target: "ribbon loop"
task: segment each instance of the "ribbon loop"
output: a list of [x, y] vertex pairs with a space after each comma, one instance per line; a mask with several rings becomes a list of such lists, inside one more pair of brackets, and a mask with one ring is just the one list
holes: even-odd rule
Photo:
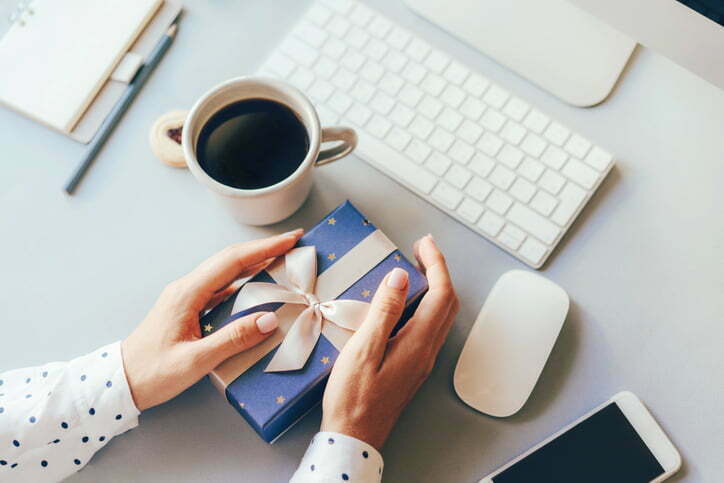
[[301, 313], [297, 316], [264, 372], [277, 372], [298, 370], [304, 367], [320, 336], [324, 322], [329, 322], [347, 330], [356, 331], [364, 321], [369, 307], [369, 303], [352, 300], [334, 300], [321, 302], [315, 290], [317, 277], [316, 250], [313, 246], [293, 248], [285, 255], [284, 268], [287, 281], [278, 284], [255, 282], [246, 283], [239, 294], [233, 308], [234, 312], [245, 310], [265, 303], [281, 303], [301, 305], [305, 306]]

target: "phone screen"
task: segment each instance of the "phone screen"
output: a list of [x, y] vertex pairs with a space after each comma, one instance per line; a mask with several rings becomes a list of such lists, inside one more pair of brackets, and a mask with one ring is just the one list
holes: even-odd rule
[[535, 481], [537, 483], [581, 483], [609, 483], [613, 481], [623, 483], [646, 483], [663, 474], [664, 470], [615, 402], [607, 406], [492, 478], [493, 483], [526, 483]]

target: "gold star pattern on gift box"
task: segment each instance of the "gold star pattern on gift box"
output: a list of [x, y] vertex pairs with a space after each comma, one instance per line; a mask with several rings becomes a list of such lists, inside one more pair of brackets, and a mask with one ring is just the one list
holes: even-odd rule
[[336, 223], [336, 219], [333, 217], [332, 217], [328, 219], [327, 222], [330, 225], [335, 225]]
[[241, 409], [245, 409], [245, 403], [241, 402], [239, 402], [239, 406]]
[[370, 290], [366, 289], [365, 289], [361, 291], [361, 295], [365, 298], [369, 298], [371, 294]]
[[396, 253], [393, 258], [395, 259], [395, 261], [399, 262], [401, 260], [401, 256], [400, 255]]
[[279, 404], [283, 404], [286, 400], [287, 399], [283, 396], [281, 395], [276, 397], [276, 403]]
[[331, 253], [327, 255], [327, 257], [330, 261], [334, 261], [336, 259], [336, 255], [335, 253]]
[[321, 358], [321, 362], [325, 365], [326, 365], [330, 362], [330, 358], [326, 356], [325, 356]]
[[207, 323], [203, 328], [206, 333], [211, 332], [213, 330], [213, 326], [212, 325]]

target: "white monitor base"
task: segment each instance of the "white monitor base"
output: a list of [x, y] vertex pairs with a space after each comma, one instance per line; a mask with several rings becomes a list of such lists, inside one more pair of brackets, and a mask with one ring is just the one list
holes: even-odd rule
[[586, 107], [598, 104], [608, 96], [633, 50], [636, 42], [584, 11], [564, 0], [458, 0], [450, 1], [428, 0], [404, 0], [411, 9], [566, 102], [575, 106]]

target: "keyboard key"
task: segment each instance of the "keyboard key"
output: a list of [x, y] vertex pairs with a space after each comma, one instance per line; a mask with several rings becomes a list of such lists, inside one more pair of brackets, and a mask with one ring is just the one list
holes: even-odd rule
[[445, 108], [441, 114], [436, 120], [436, 123], [448, 131], [453, 132], [457, 130], [463, 120], [463, 117], [455, 111], [449, 108]]
[[433, 49], [430, 53], [425, 59], [423, 63], [428, 69], [437, 74], [441, 74], [450, 62], [449, 56], [439, 50]]
[[483, 215], [477, 225], [484, 232], [488, 235], [492, 237], [496, 237], [506, 222], [500, 217], [493, 213], [487, 210]]
[[456, 140], [448, 152], [448, 154], [452, 160], [462, 165], [467, 164], [475, 153], [475, 149], [470, 145], [460, 140]]
[[438, 176], [443, 176], [448, 169], [452, 164], [451, 160], [446, 156], [438, 152], [434, 151], [427, 161], [426, 165], [428, 169]]
[[549, 245], [553, 243], [561, 232], [560, 228], [527, 207], [519, 203], [515, 203], [508, 213], [508, 219], [540, 240]]
[[297, 64], [309, 67], [316, 61], [319, 55], [317, 51], [303, 42], [301, 42], [295, 38], [288, 38], [282, 45], [281, 50], [290, 58], [294, 60]]
[[389, 32], [392, 27], [392, 25], [388, 20], [380, 16], [376, 16], [372, 21], [368, 27], [368, 30], [375, 36], [381, 39], [385, 37]]
[[318, 79], [309, 89], [309, 95], [313, 102], [320, 104], [324, 103], [332, 94], [335, 90], [333, 85], [326, 81], [322, 79]]
[[577, 183], [590, 190], [596, 183], [598, 179], [598, 172], [597, 172], [583, 163], [575, 159], [571, 158], [563, 168], [562, 173]]
[[470, 179], [471, 179], [472, 175], [468, 170], [457, 164], [453, 164], [450, 168], [445, 175], [445, 178], [450, 184], [459, 189], [463, 189]]
[[343, 92], [337, 90], [330, 98], [328, 101], [328, 105], [335, 111], [339, 114], [343, 114], [349, 109], [353, 102], [352, 99]]
[[547, 144], [542, 138], [537, 135], [533, 133], [528, 133], [528, 134], [520, 145], [521, 149], [529, 155], [535, 158], [539, 158], [543, 152], [547, 145]]
[[305, 42], [316, 48], [320, 48], [329, 37], [328, 33], [322, 30], [312, 23], [302, 20], [294, 30], [294, 34]]
[[556, 122], [552, 122], [545, 131], [544, 136], [551, 142], [559, 146], [563, 146], [563, 145], [570, 135], [570, 130], [567, 128]]
[[396, 127], [393, 127], [388, 134], [386, 138], [387, 143], [395, 149], [399, 151], [403, 151], [411, 140], [411, 136], [407, 132], [400, 129]]
[[459, 87], [452, 85], [448, 85], [443, 91], [441, 95], [441, 100], [453, 108], [457, 109], [465, 98], [465, 94]]
[[465, 198], [458, 208], [457, 211], [458, 214], [469, 223], [475, 223], [480, 217], [484, 210], [482, 205], [474, 201], [469, 198]]
[[316, 63], [313, 68], [313, 69], [317, 74], [320, 77], [324, 79], [330, 79], [338, 68], [338, 64], [327, 57], [323, 55]]
[[479, 98], [483, 95], [490, 85], [490, 82], [482, 76], [478, 74], [471, 74], [464, 83], [463, 86], [466, 91], [474, 97]]
[[467, 117], [473, 121], [477, 121], [485, 110], [486, 109], [485, 104], [478, 100], [472, 97], [468, 96], [460, 107], [460, 112]]
[[483, 115], [480, 122], [486, 129], [492, 132], [497, 133], [503, 125], [506, 119], [504, 116], [494, 109], [488, 109]]
[[552, 213], [558, 203], [557, 199], [549, 195], [543, 190], [537, 192], [530, 203], [531, 207], [543, 215], [547, 217]]
[[470, 181], [465, 189], [466, 193], [468, 194], [477, 200], [483, 202], [491, 192], [493, 189], [492, 185], [486, 181], [476, 176]]
[[512, 184], [515, 179], [515, 174], [511, 171], [502, 165], [498, 165], [493, 171], [489, 177], [490, 182], [497, 186], [499, 188], [503, 190], [508, 190]]
[[549, 145], [545, 151], [541, 159], [544, 163], [555, 170], [559, 170], [563, 165], [568, 158], [568, 155], [561, 149], [553, 145]]
[[496, 109], [501, 109], [510, 96], [510, 93], [506, 90], [496, 85], [492, 85], [484, 96], [483, 101], [487, 104]]
[[372, 83], [377, 83], [381, 79], [385, 72], [384, 68], [376, 62], [371, 60], [368, 60], [359, 72], [362, 77]]
[[366, 63], [366, 58], [357, 51], [352, 51], [345, 54], [340, 61], [341, 65], [347, 68], [352, 72], [356, 72]]
[[512, 146], [506, 144], [498, 154], [497, 159], [506, 166], [512, 169], [516, 169], [523, 159], [524, 155], [520, 150]]
[[518, 122], [521, 122], [530, 109], [530, 105], [524, 101], [516, 97], [513, 97], [508, 101], [503, 109], [503, 113]]
[[350, 92], [351, 96], [358, 101], [365, 104], [369, 102], [372, 98], [375, 92], [374, 86], [364, 80], [360, 80], [352, 89]]
[[389, 95], [394, 96], [399, 92], [404, 83], [403, 79], [395, 74], [388, 72], [382, 78], [379, 84], [380, 89]]
[[586, 192], [582, 189], [572, 183], [568, 183], [559, 195], [560, 203], [558, 207], [551, 218], [553, 221], [559, 225], [564, 226], [570, 221], [572, 216], [578, 209], [586, 198]]
[[440, 181], [432, 193], [432, 198], [436, 200], [444, 207], [450, 210], [454, 210], [459, 205], [463, 198], [463, 194], [458, 190], [443, 182]]
[[372, 109], [383, 115], [389, 114], [395, 104], [394, 100], [382, 92], [378, 92], [372, 100], [370, 105]]
[[591, 147], [591, 142], [579, 135], [574, 133], [570, 138], [566, 144], [564, 149], [574, 156], [580, 159], [583, 159], [589, 151]]
[[445, 87], [446, 83], [444, 79], [437, 75], [429, 72], [420, 85], [422, 89], [429, 93], [434, 97], [439, 96]]
[[536, 187], [532, 184], [525, 180], [521, 178], [517, 178], [511, 187], [509, 193], [520, 201], [527, 204], [532, 198], [536, 191]]
[[504, 144], [502, 140], [495, 135], [489, 132], [485, 132], [480, 140], [477, 145], [482, 151], [490, 156], [495, 156], [499, 151]]
[[395, 123], [401, 127], [407, 127], [415, 116], [415, 112], [404, 105], [397, 103], [393, 109], [390, 115], [390, 119]]
[[316, 107], [320, 122], [324, 126], [332, 126], [337, 124], [339, 120], [339, 115], [324, 105], [321, 105]]
[[469, 164], [469, 168], [479, 175], [483, 177], [487, 177], [488, 175], [496, 165], [495, 161], [486, 155], [479, 152], [476, 152], [473, 157]]
[[364, 126], [371, 117], [373, 112], [365, 106], [360, 104], [354, 104], [346, 114], [346, 118], [351, 122], [359, 126]]
[[387, 52], [388, 48], [386, 44], [376, 39], [371, 39], [365, 46], [362, 51], [371, 58], [376, 61], [380, 61]]
[[529, 157], [526, 157], [521, 164], [518, 169], [518, 173], [525, 178], [534, 183], [539, 179], [545, 168], [543, 164]]
[[427, 139], [433, 130], [435, 126], [429, 121], [421, 116], [416, 116], [412, 122], [409, 127], [410, 132], [416, 136], [421, 139]]
[[536, 266], [540, 263], [547, 251], [546, 247], [544, 245], [532, 238], [529, 238], [524, 241], [518, 252], [533, 265]]
[[598, 147], [593, 147], [593, 148], [585, 159], [585, 162], [589, 165], [600, 171], [606, 170], [610, 164], [613, 158], [611, 154]]
[[348, 91], [356, 83], [357, 77], [345, 68], [340, 68], [331, 80], [333, 84], [344, 91]]
[[442, 152], [446, 152], [451, 146], [455, 139], [453, 135], [446, 131], [440, 128], [436, 128], [430, 137], [428, 141], [432, 147]]
[[505, 125], [500, 135], [503, 139], [516, 146], [519, 144], [527, 132], [524, 127], [517, 123], [513, 121], [509, 120]]
[[339, 38], [344, 38], [351, 26], [350, 22], [344, 18], [339, 16], [335, 16], [327, 26], [327, 29], [332, 33]]
[[468, 120], [464, 120], [462, 124], [457, 131], [457, 135], [462, 139], [471, 144], [474, 144], [479, 139], [483, 132], [483, 129], [476, 124]]
[[419, 84], [425, 76], [427, 72], [422, 66], [416, 63], [411, 62], [406, 65], [401, 74], [403, 78], [414, 84]]
[[356, 25], [360, 27], [365, 27], [370, 22], [374, 15], [371, 10], [362, 4], [356, 4], [355, 8], [349, 16], [349, 19]]
[[439, 115], [443, 108], [443, 104], [439, 101], [429, 96], [425, 96], [418, 106], [417, 109], [424, 115], [430, 119], [433, 120]]
[[429, 194], [437, 182], [437, 178], [411, 161], [403, 157], [391, 158], [380, 157], [380, 163], [396, 177], [408, 183], [412, 188], [417, 190], [424, 194]]
[[393, 27], [390, 33], [388, 34], [387, 39], [391, 46], [398, 50], [403, 51], [409, 41], [411, 37], [410, 33], [403, 29], [399, 27]]
[[529, 113], [523, 123], [527, 128], [533, 131], [538, 134], [542, 134], [544, 130], [550, 122], [550, 118], [536, 109], [532, 109]]
[[366, 126], [368, 132], [374, 136], [381, 139], [385, 137], [392, 127], [392, 124], [386, 119], [376, 114]]
[[422, 164], [426, 160], [432, 151], [432, 149], [420, 140], [413, 138], [408, 145], [405, 152], [415, 163]]
[[509, 224], [507, 224], [499, 235], [498, 240], [504, 245], [513, 250], [517, 250], [520, 246], [525, 238], [526, 238], [526, 234], [521, 230]]
[[545, 171], [545, 172], [541, 178], [538, 182], [539, 186], [551, 193], [551, 194], [556, 195], [561, 189], [566, 182], [564, 178], [549, 169]]
[[346, 49], [346, 45], [338, 39], [334, 38], [329, 38], [322, 48], [322, 51], [331, 58], [338, 61]]
[[415, 107], [420, 101], [424, 94], [421, 90], [414, 86], [406, 83], [399, 93], [399, 99], [410, 107]]
[[457, 85], [461, 85], [465, 80], [469, 74], [469, 70], [463, 65], [456, 61], [452, 61], [448, 66], [443, 75], [446, 79], [453, 83]]
[[394, 50], [390, 50], [381, 63], [391, 71], [397, 73], [401, 71], [407, 62], [407, 57], [398, 51]]
[[298, 67], [289, 79], [290, 83], [299, 89], [304, 91], [311, 85], [314, 80], [314, 76], [312, 72], [302, 67]]
[[405, 51], [411, 58], [420, 63], [427, 55], [430, 51], [430, 47], [428, 43], [421, 39], [417, 38], [413, 38], [408, 45]]

